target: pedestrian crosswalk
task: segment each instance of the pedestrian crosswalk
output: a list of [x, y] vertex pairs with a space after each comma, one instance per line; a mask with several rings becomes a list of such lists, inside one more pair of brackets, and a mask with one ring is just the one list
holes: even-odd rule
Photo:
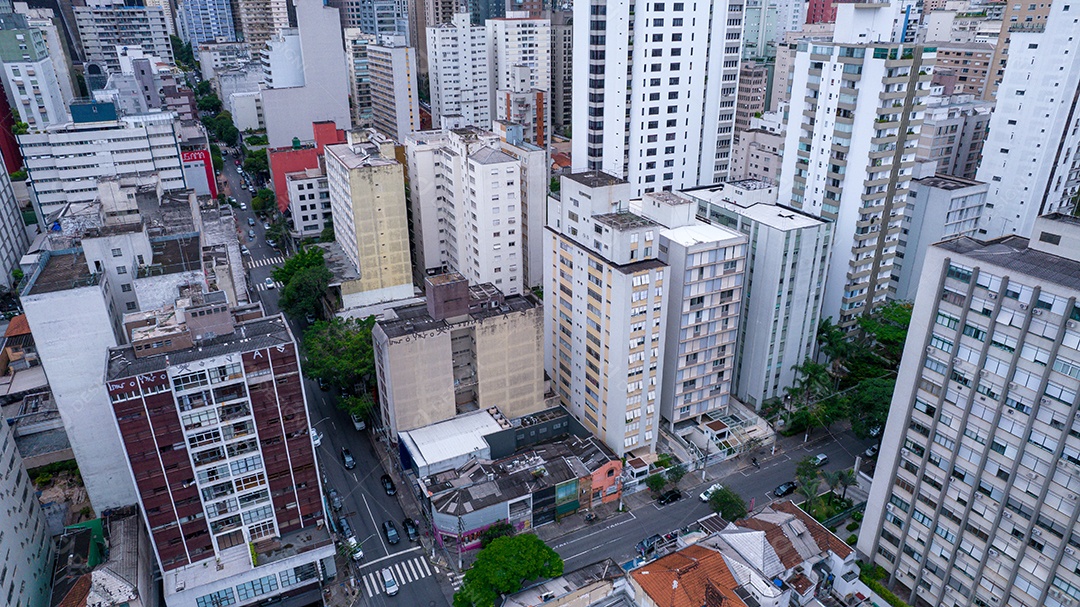
[[[258, 282], [256, 285], [256, 289], [259, 291], [266, 291], [268, 288], [265, 282]], [[283, 288], [283, 284], [281, 282], [275, 281], [274, 284], [277, 289]]]
[[452, 587], [456, 592], [462, 586], [462, 582], [465, 574], [460, 573], [456, 573], [450, 572], [449, 574]]
[[279, 265], [284, 263], [284, 257], [280, 255], [262, 259], [249, 259], [246, 264], [249, 269], [271, 265]]
[[432, 575], [432, 571], [426, 559], [422, 557], [416, 557], [409, 560], [383, 566], [378, 566], [370, 572], [362, 576], [364, 587], [369, 598], [384, 592], [384, 586], [380, 571], [384, 568], [389, 568], [393, 573], [395, 579], [399, 586], [416, 581]]

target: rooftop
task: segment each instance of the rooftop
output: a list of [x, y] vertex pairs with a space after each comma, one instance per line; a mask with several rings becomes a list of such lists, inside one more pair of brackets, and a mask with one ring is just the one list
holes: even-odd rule
[[79, 248], [78, 250], [51, 251], [42, 251], [42, 257], [39, 263], [39, 270], [32, 275], [23, 292], [24, 296], [45, 294], [64, 290], [97, 285], [100, 277], [90, 271], [85, 255]]
[[767, 189], [775, 186], [769, 182], [757, 179], [744, 179], [740, 180], [736, 180], [728, 182], [727, 183], [744, 190], [754, 190]]
[[489, 409], [458, 416], [442, 422], [400, 433], [399, 440], [410, 446], [409, 450], [418, 468], [422, 470], [434, 463], [443, 462], [472, 453], [487, 452], [489, 445], [482, 437], [504, 429], [505, 418], [502, 424]]
[[721, 553], [702, 546], [693, 545], [656, 560], [630, 573], [634, 580], [657, 607], [700, 607], [706, 604], [707, 586], [713, 592], [717, 592], [725, 599], [720, 603], [727, 607], [747, 607], [735, 591], [739, 586]]
[[319, 243], [315, 245], [323, 249], [327, 269], [330, 270], [332, 277], [331, 285], [339, 285], [343, 282], [353, 280], [358, 280], [360, 275], [356, 267], [345, 255], [344, 251], [339, 243], [335, 242]]
[[624, 573], [619, 564], [610, 559], [605, 559], [566, 573], [559, 577], [539, 583], [506, 597], [501, 607], [533, 607], [545, 602], [562, 597], [597, 583], [606, 581], [610, 582], [622, 577]]
[[[937, 243], [933, 246], [955, 253], [967, 256], [981, 262], [1030, 276], [1039, 280], [1080, 291], [1080, 261], [1061, 257], [1030, 248], [1028, 239], [1017, 236], [1007, 236], [989, 241], [981, 241], [965, 236]], [[1078, 223], [1077, 218], [1068, 218], [1069, 223]]]
[[659, 226], [661, 225], [650, 219], [628, 211], [619, 211], [619, 212], [596, 215], [593, 216], [593, 220], [617, 230], [625, 230]]
[[573, 173], [568, 175], [564, 175], [564, 177], [582, 184], [588, 187], [608, 187], [628, 183], [627, 181], [600, 171], [587, 171], [585, 172]]
[[181, 364], [232, 353], [241, 353], [294, 342], [293, 338], [283, 316], [279, 315], [249, 321], [237, 324], [235, 333], [215, 337], [205, 341], [199, 346], [153, 356], [136, 357], [133, 347], [129, 345], [110, 349], [106, 372], [106, 381], [164, 370], [171, 365]]
[[148, 265], [139, 267], [137, 277], [143, 278], [198, 270], [202, 268], [202, 254], [199, 237], [196, 233], [177, 237], [165, 237], [151, 241], [152, 263]]
[[662, 230], [661, 235], [687, 248], [702, 244], [733, 240], [742, 240], [746, 238], [739, 233], [726, 227], [716, 226], [703, 223]]
[[913, 180], [921, 185], [950, 191], [975, 186], [984, 185], [982, 182], [944, 174], [936, 174], [932, 176]]
[[[429, 315], [426, 303], [407, 305], [392, 309], [397, 318], [379, 320], [378, 324], [390, 339], [410, 334], [415, 334], [452, 326], [452, 323], [442, 320], [436, 320]], [[507, 296], [503, 304], [494, 308], [486, 307], [470, 313], [468, 317], [473, 320], [478, 320], [527, 310], [540, 306], [539, 302], [530, 294]], [[470, 286], [470, 298], [474, 299], [486, 293], [483, 289], [485, 285]]]
[[804, 561], [829, 550], [842, 559], [853, 553], [853, 549], [789, 500], [774, 503], [755, 515], [735, 522], [734, 526], [764, 532], [767, 539], [786, 569], [794, 568]]
[[498, 164], [512, 162], [516, 162], [515, 158], [500, 150], [488, 147], [483, 147], [478, 150], [469, 156], [470, 159], [480, 164]]

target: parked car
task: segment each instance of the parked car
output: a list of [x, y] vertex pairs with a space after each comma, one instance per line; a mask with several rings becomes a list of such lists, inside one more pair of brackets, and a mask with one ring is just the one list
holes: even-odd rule
[[269, 230], [271, 227], [269, 223], [265, 223], [263, 224], [264, 230]]
[[256, 224], [254, 218], [249, 217], [247, 220], [248, 225], [252, 227], [254, 227]]
[[814, 465], [818, 467], [823, 467], [830, 461], [827, 455], [823, 453], [819, 453], [812, 458]]
[[356, 466], [356, 461], [351, 452], [348, 448], [342, 448], [341, 455], [343, 460], [344, 466], [347, 470], [353, 470]]
[[276, 287], [276, 283], [274, 281], [271, 277], [267, 277], [264, 281], [264, 285], [266, 289], [273, 289]]
[[393, 521], [389, 520], [383, 522], [383, 531], [389, 544], [397, 544], [400, 540], [400, 535]]
[[241, 244], [240, 249], [242, 255], [250, 255], [250, 250], [245, 246], [247, 245], [242, 245]]
[[723, 484], [717, 483], [712, 485], [700, 494], [700, 500], [703, 502], [708, 502], [712, 494], [719, 490], [723, 488]]
[[662, 536], [658, 534], [655, 534], [641, 541], [635, 546], [639, 553], [644, 554], [648, 552], [654, 548], [656, 544], [662, 540]]
[[351, 557], [353, 561], [362, 561], [364, 554], [360, 544], [354, 536], [349, 536], [345, 541], [345, 543], [351, 553]]
[[351, 414], [350, 416], [353, 424], [356, 431], [361, 431], [366, 429], [366, 425], [365, 421], [355, 414]]
[[333, 511], [338, 512], [342, 509], [343, 505], [343, 500], [338, 492], [334, 489], [330, 488], [327, 493], [328, 499], [333, 510]]
[[383, 474], [380, 479], [382, 485], [387, 495], [392, 496], [396, 494], [396, 487], [393, 481], [389, 475]]
[[239, 208], [242, 210], [247, 210], [247, 204], [243, 202], [242, 202], [239, 204]]
[[394, 577], [393, 571], [389, 568], [383, 568], [380, 573], [384, 586], [385, 593], [389, 596], [393, 596], [397, 594], [399, 590], [399, 586]]
[[677, 501], [682, 498], [682, 494], [676, 489], [672, 489], [660, 495], [658, 499], [658, 503], [662, 505], [666, 505]]
[[406, 535], [410, 541], [417, 541], [419, 537], [419, 530], [414, 520], [410, 518], [405, 518], [403, 521], [403, 526]]
[[876, 438], [880, 436], [882, 432], [883, 428], [879, 425], [874, 427], [869, 430], [868, 435], [871, 437]]
[[879, 452], [880, 448], [880, 444], [875, 444], [865, 450], [862, 454], [863, 457], [867, 459], [872, 459], [876, 457]]
[[782, 497], [790, 494], [794, 492], [798, 484], [794, 481], [788, 481], [778, 486], [774, 491], [774, 495], [777, 497]]
[[248, 231], [248, 235], [249, 239], [254, 239], [255, 237], [255, 232], [253, 229], [249, 229]]
[[350, 525], [345, 517], [341, 517], [338, 521], [339, 532], [345, 537], [349, 537], [353, 536], [353, 532]]
[[322, 438], [323, 440], [323, 435], [316, 430], [317, 429], [312, 428], [310, 432], [312, 438], [313, 446], [317, 447], [321, 446]]

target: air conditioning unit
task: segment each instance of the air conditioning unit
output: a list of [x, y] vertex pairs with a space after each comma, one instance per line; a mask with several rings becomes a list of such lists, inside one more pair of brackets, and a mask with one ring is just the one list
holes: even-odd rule
[[1008, 519], [1011, 519], [1013, 515], [1012, 514], [1011, 512], [1007, 511], [1004, 512], [1004, 517]]
[[1042, 531], [1038, 529], [1033, 529], [1032, 531], [1033, 535], [1040, 536], [1042, 535]]
[[933, 350], [933, 346], [927, 346], [925, 350], [927, 353], [931, 353]]
[[1034, 310], [1033, 311], [1033, 315], [1039, 316], [1043, 314], [1043, 311], [1040, 309], [1036, 309]]
[[1067, 321], [1066, 324], [1067, 328], [1072, 329], [1076, 328], [1076, 323], [1073, 321]]
[[1006, 410], [1006, 414], [1009, 415], [1015, 415], [1015, 410], [1011, 408], [1009, 408]]
[[992, 300], [996, 300], [998, 296], [997, 295], [996, 293], [990, 292], [987, 295], [988, 299]]
[[996, 558], [1000, 555], [999, 554], [996, 550], [991, 549], [988, 553], [991, 558]]
[[1037, 479], [1038, 478], [1038, 474], [1036, 472], [1030, 471], [1028, 474], [1029, 478], [1033, 479]]
[[1044, 405], [1048, 405], [1050, 404], [1050, 400], [1048, 399], [1049, 398], [1043, 397], [1040, 399], [1040, 403]]
[[1074, 549], [1067, 547], [1066, 546], [1065, 551], [1066, 553], [1070, 555], [1076, 554], [1075, 553]]
[[979, 371], [979, 375], [982, 376], [984, 376], [988, 374], [988, 370], [984, 369], [980, 369]]
[[1009, 382], [1008, 384], [1008, 388], [1011, 390], [1015, 389], [1018, 386], [1013, 382]]
[[1028, 305], [1026, 304], [1020, 304], [1020, 306], [1019, 306], [1021, 310], [1026, 310], [1028, 309]]

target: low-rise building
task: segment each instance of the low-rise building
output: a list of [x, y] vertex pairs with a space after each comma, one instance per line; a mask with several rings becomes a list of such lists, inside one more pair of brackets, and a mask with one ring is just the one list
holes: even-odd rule
[[323, 149], [326, 145], [345, 143], [346, 134], [331, 121], [313, 123], [314, 143], [294, 142], [293, 146], [267, 149], [272, 186], [278, 210], [289, 213], [292, 225], [291, 233], [296, 237], [318, 236], [325, 228], [333, 224], [328, 182], [323, 161]]
[[491, 284], [471, 285], [461, 274], [448, 273], [426, 279], [426, 299], [424, 303], [393, 308], [372, 330], [382, 418], [388, 436], [394, 441], [401, 431], [423, 427], [471, 411], [496, 407], [507, 417], [520, 417], [545, 408], [545, 382], [543, 373], [542, 308], [531, 295], [505, 295]]

